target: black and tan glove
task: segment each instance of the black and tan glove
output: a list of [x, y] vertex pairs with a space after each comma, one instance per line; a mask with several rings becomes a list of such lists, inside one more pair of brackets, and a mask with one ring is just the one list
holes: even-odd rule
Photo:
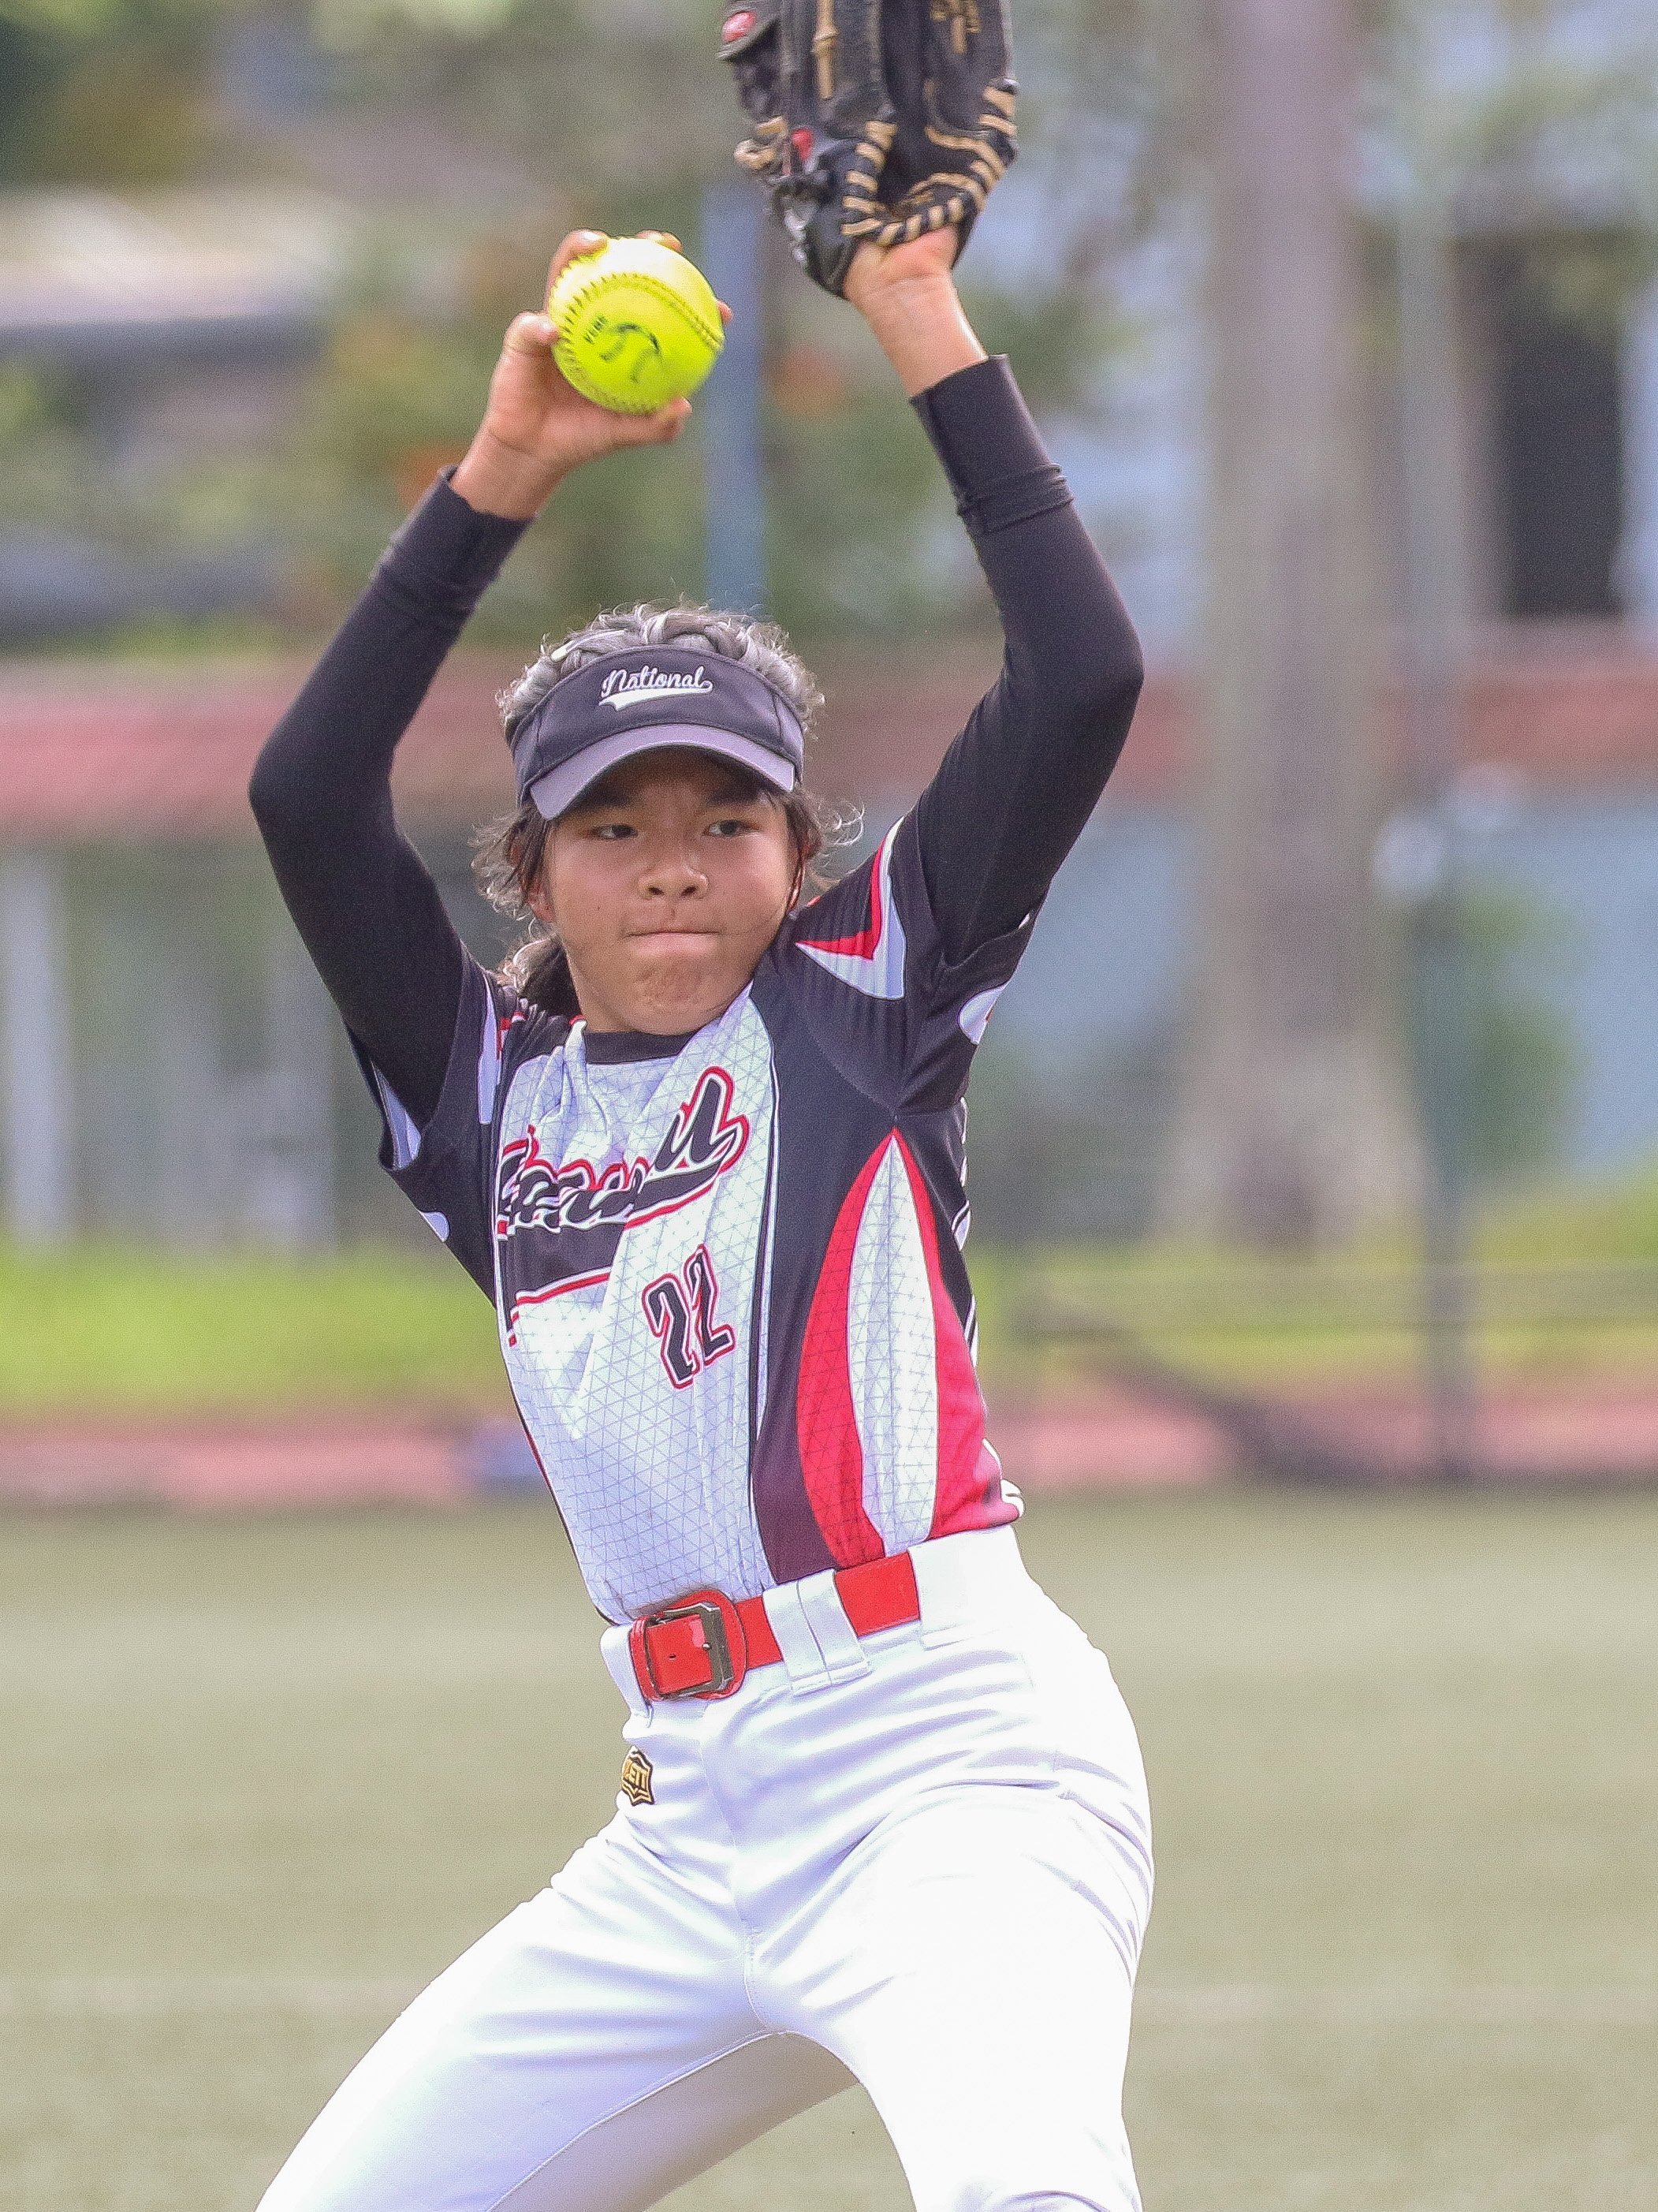
[[720, 29], [720, 56], [734, 68], [739, 96], [754, 128], [735, 158], [767, 185], [798, 260], [817, 284], [839, 295], [858, 245], [896, 246], [952, 224], [961, 234], [957, 257], [989, 192], [1016, 155], [1016, 94], [1005, 0], [757, 0], [728, 8]]

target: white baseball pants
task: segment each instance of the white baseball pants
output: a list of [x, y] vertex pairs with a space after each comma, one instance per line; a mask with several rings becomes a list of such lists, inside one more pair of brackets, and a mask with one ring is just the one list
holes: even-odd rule
[[921, 1621], [857, 1641], [826, 1574], [768, 1595], [768, 1610], [785, 1656], [721, 1700], [645, 1705], [634, 1683], [623, 1631], [605, 1633], [604, 1656], [631, 1708], [625, 1736], [647, 1764], [651, 1802], [629, 1802], [538, 1896], [520, 1906], [432, 1984], [358, 2065], [301, 2141], [263, 2201], [272, 2212], [635, 2212], [855, 2076], [868, 2090], [899, 2154], [919, 2212], [1138, 2212], [1139, 2198], [1120, 2109], [1133, 1980], [1152, 1887], [1145, 1784], [1133, 1729], [1104, 1659], [1026, 1576], [1011, 1528], [941, 1539], [915, 1550]]

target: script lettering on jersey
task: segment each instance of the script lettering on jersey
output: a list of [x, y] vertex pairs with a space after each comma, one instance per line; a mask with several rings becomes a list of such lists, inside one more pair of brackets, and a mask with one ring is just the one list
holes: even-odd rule
[[536, 1127], [501, 1149], [496, 1234], [503, 1240], [532, 1230], [554, 1234], [631, 1227], [683, 1206], [698, 1198], [740, 1158], [750, 1139], [748, 1119], [733, 1111], [734, 1081], [723, 1067], [705, 1068], [689, 1099], [680, 1107], [653, 1158], [618, 1159], [598, 1168], [583, 1158], [556, 1164], [542, 1152]]

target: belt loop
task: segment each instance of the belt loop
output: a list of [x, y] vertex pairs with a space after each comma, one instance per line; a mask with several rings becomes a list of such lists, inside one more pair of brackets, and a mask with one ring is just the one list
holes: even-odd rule
[[652, 1710], [637, 1681], [629, 1646], [629, 1630], [628, 1625], [606, 1626], [601, 1636], [600, 1644], [601, 1656], [616, 1686], [636, 1719], [647, 1720]]
[[763, 1603], [793, 1690], [799, 1693], [828, 1687], [832, 1679], [803, 1604], [804, 1582], [775, 1586], [763, 1592]]
[[872, 1664], [848, 1620], [831, 1569], [764, 1592], [764, 1604], [793, 1690], [799, 1694], [817, 1690], [868, 1674]]
[[855, 1679], [871, 1672], [871, 1661], [850, 1621], [838, 1589], [835, 1572], [828, 1571], [807, 1578], [799, 1585], [802, 1611], [819, 1649], [829, 1680], [837, 1682]]

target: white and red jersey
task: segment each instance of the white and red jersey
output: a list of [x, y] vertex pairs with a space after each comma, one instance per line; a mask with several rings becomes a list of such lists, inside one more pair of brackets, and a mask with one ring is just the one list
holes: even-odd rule
[[736, 1596], [1016, 1517], [1019, 1505], [988, 1445], [973, 1358], [974, 1312], [965, 1264], [964, 1093], [974, 1049], [1027, 941], [1029, 922], [951, 963], [933, 922], [912, 815], [865, 864], [790, 920], [726, 1014], [683, 1041], [600, 1035], [529, 1007], [471, 963], [440, 1103], [419, 1133], [380, 1076], [393, 1176], [495, 1302], [514, 1397], [600, 1612], [621, 1621], [703, 1585]]
[[688, 1039], [595, 1036], [507, 995], [464, 952], [420, 856], [395, 829], [391, 763], [426, 687], [524, 525], [477, 512], [440, 479], [398, 532], [366, 591], [263, 750], [249, 793], [288, 908], [376, 1083], [387, 1121], [386, 1164], [495, 1304], [516, 1397], [601, 1612], [618, 1621], [704, 1585], [738, 1597], [950, 1534], [1006, 1522], [1018, 1510], [985, 1442], [965, 1262], [964, 1093], [974, 1049], [1056, 872], [1097, 802], [1128, 730], [1143, 672], [1134, 631], [1003, 360], [963, 368], [914, 398], [994, 599], [1006, 644], [1001, 670], [878, 854], [786, 924], [740, 999]]

